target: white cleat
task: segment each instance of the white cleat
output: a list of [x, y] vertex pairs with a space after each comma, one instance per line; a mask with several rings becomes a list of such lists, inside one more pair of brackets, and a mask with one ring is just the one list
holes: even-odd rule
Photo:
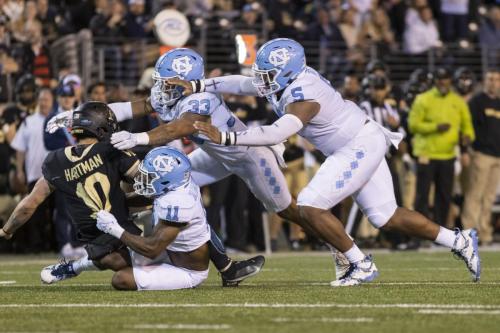
[[455, 229], [456, 238], [452, 250], [453, 254], [464, 261], [466, 265], [472, 276], [472, 280], [477, 283], [480, 279], [481, 270], [481, 266], [480, 259], [478, 249], [478, 240], [477, 233], [475, 229], [469, 229], [460, 231], [459, 229]]
[[350, 264], [348, 260], [344, 254], [339, 251], [337, 251], [333, 254], [335, 265], [336, 280], [339, 280], [346, 275], [350, 267]]
[[64, 261], [58, 264], [48, 266], [42, 269], [41, 274], [41, 281], [46, 284], [51, 284], [57, 282], [77, 276], [77, 274], [73, 271], [72, 262], [66, 262]]
[[352, 263], [347, 273], [341, 278], [330, 283], [331, 287], [354, 286], [363, 283], [370, 282], [374, 280], [378, 275], [378, 271], [374, 263], [371, 255], [367, 255], [362, 261], [356, 263]]

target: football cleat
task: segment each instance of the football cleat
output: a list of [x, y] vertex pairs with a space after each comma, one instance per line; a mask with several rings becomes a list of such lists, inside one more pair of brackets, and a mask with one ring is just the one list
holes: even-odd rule
[[348, 260], [344, 254], [338, 251], [337, 251], [333, 254], [335, 266], [336, 280], [339, 280], [344, 277], [349, 270], [350, 266], [350, 264]]
[[363, 260], [351, 264], [349, 269], [346, 273], [341, 279], [333, 281], [329, 284], [333, 287], [354, 286], [363, 283], [369, 282], [374, 280], [378, 275], [378, 271], [374, 263], [371, 255], [367, 255]]
[[472, 276], [472, 280], [475, 282], [479, 282], [481, 271], [481, 266], [479, 254], [478, 249], [478, 240], [477, 233], [475, 229], [469, 229], [461, 231], [458, 229], [455, 230], [456, 238], [452, 250], [451, 250], [455, 256], [464, 261], [466, 265]]
[[51, 284], [63, 280], [75, 277], [79, 275], [74, 272], [72, 264], [74, 262], [72, 261], [67, 262], [64, 260], [58, 264], [48, 266], [42, 269], [41, 274], [41, 281], [46, 284]]
[[237, 287], [239, 283], [246, 279], [259, 273], [263, 266], [265, 262], [265, 258], [260, 255], [249, 259], [241, 261], [233, 261], [230, 267], [225, 271], [220, 273], [222, 280], [222, 287]]

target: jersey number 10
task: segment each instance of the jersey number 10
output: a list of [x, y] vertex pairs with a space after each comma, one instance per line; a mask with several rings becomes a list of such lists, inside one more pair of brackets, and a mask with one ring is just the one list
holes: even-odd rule
[[[80, 182], [77, 184], [76, 195], [83, 200], [86, 205], [92, 212], [91, 217], [95, 219], [98, 211], [102, 210], [111, 211], [111, 204], [109, 200], [110, 184], [109, 180], [106, 175], [100, 172], [97, 172], [86, 178], [84, 182]], [[99, 185], [100, 192], [96, 186]]]

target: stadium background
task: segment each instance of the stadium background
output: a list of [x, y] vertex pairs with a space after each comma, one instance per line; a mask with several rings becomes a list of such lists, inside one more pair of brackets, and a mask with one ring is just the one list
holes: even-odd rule
[[[432, 87], [432, 73], [443, 65], [453, 73], [466, 73], [453, 82], [458, 86], [461, 78], [469, 84], [463, 95], [464, 100], [480, 91], [483, 74], [500, 63], [500, 8], [496, 1], [355, 0], [347, 1], [295, 1], [285, 0], [253, 1], [196, 0], [190, 1], [97, 0], [93, 1], [32, 1], [0, 0], [0, 40], [1, 164], [0, 214], [4, 221], [31, 183], [11, 146], [15, 133], [27, 115], [40, 109], [35, 95], [23, 100], [23, 92], [48, 87], [54, 94], [53, 113], [70, 97], [75, 105], [94, 96], [110, 103], [146, 97], [152, 84], [151, 69], [159, 55], [170, 48], [160, 43], [152, 21], [155, 15], [164, 9], [177, 10], [188, 18], [190, 32], [185, 46], [193, 47], [205, 57], [207, 76], [241, 72], [247, 74], [255, 48], [270, 38], [287, 37], [296, 39], [305, 46], [308, 65], [318, 70], [347, 97], [359, 103], [370, 99], [370, 89], [379, 83], [388, 89], [383, 99], [397, 111], [401, 119], [396, 129], [411, 134], [405, 123], [415, 96]], [[263, 214], [263, 209], [238, 178], [231, 177], [203, 190], [209, 221], [224, 238], [229, 249], [246, 252], [261, 251], [270, 246], [274, 250], [323, 250], [322, 244], [304, 234], [300, 229], [281, 223], [276, 216]], [[36, 253], [54, 251], [68, 257], [80, 255], [79, 244], [73, 241], [64, 205], [55, 198], [10, 242], [0, 241], [0, 251], [14, 253]], [[299, 138], [289, 142], [285, 156], [290, 166], [286, 173], [293, 193], [298, 194], [323, 158]], [[408, 136], [406, 150], [391, 157], [400, 203], [408, 207], [414, 207], [415, 195], [416, 161], [411, 155], [411, 141]], [[404, 249], [431, 246], [391, 235], [379, 235], [358, 216], [351, 214], [358, 240], [362, 246]], [[273, 114], [264, 100], [250, 97], [225, 96], [231, 109], [250, 126], [274, 121]], [[460, 208], [463, 201], [463, 173], [458, 162], [453, 196], [454, 202], [447, 219], [439, 222], [449, 227], [460, 226]], [[122, 124], [122, 128], [135, 132], [157, 127], [158, 121], [154, 116]], [[71, 143], [69, 138], [48, 138], [44, 136], [45, 149], [52, 149]], [[346, 222], [351, 212], [351, 202], [347, 200], [333, 210]], [[187, 153], [195, 148], [190, 140], [175, 143]], [[494, 228], [499, 221], [497, 204], [491, 222]], [[38, 151], [36, 158], [43, 161], [43, 152]], [[382, 84], [372, 75], [385, 77]], [[493, 239], [487, 239], [482, 244], [489, 245]]]

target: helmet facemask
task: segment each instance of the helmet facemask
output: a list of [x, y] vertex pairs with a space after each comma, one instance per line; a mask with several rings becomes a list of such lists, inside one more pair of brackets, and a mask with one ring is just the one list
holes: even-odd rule
[[277, 92], [282, 89], [282, 88], [278, 82], [276, 82], [276, 77], [280, 74], [281, 70], [274, 68], [267, 70], [261, 70], [254, 64], [252, 67], [252, 71], [254, 76], [252, 82], [253, 86], [257, 89], [258, 94], [262, 97], [271, 95]]
[[148, 172], [144, 167], [143, 161], [141, 162], [138, 168], [138, 172], [134, 179], [133, 190], [139, 195], [147, 197], [151, 197], [159, 194], [156, 190], [153, 183], [161, 177], [155, 172]]
[[176, 85], [172, 85], [167, 82], [168, 79], [175, 78], [181, 78], [178, 76], [166, 78], [160, 76], [158, 72], [154, 72], [153, 76], [153, 80], [154, 84], [151, 90], [151, 97], [154, 103], [161, 108], [161, 113], [168, 113], [171, 106], [173, 106], [182, 96], [182, 87]]

